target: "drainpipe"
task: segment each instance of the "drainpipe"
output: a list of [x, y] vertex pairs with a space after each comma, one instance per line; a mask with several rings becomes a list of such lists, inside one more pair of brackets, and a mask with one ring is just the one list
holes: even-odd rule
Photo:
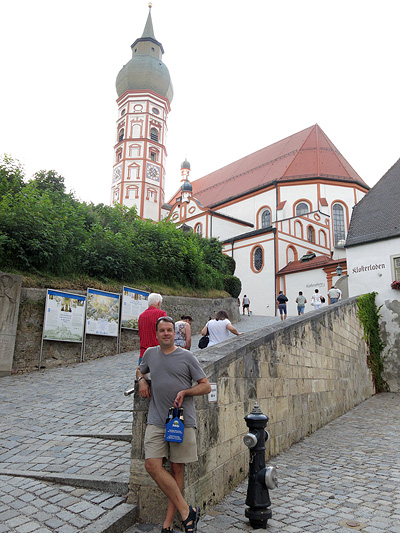
[[274, 240], [274, 286], [275, 290], [274, 301], [275, 316], [277, 316], [277, 308], [276, 304], [277, 294], [277, 243], [277, 236], [276, 238], [277, 230], [277, 214], [278, 198], [278, 194], [277, 181], [273, 181], [274, 187], [275, 185], [276, 197], [275, 221], [276, 227], [275, 225]]

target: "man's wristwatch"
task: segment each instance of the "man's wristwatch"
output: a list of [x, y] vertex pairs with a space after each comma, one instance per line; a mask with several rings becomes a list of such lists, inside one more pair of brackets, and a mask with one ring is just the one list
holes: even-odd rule
[[137, 379], [138, 384], [142, 378], [143, 380], [144, 378], [145, 377], [141, 376]]

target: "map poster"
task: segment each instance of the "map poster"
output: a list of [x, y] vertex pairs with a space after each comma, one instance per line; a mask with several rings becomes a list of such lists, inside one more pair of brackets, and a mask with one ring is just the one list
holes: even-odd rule
[[150, 293], [127, 287], [123, 287], [122, 300], [121, 323], [122, 328], [138, 330], [138, 319], [140, 314], [147, 309], [147, 302], [149, 294]]
[[86, 296], [82, 296], [48, 289], [46, 296], [46, 302], [43, 333], [43, 339], [50, 340], [76, 342], [83, 342], [84, 327], [85, 319], [85, 310]]
[[86, 331], [87, 334], [101, 335], [118, 337], [119, 333], [119, 318], [120, 298], [119, 294], [102, 291], [88, 288], [87, 293]]

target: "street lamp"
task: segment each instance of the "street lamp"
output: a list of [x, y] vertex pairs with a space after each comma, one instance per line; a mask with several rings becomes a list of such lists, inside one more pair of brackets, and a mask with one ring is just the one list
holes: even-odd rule
[[340, 277], [342, 274], [343, 270], [339, 264], [338, 265], [336, 269], [337, 276]]

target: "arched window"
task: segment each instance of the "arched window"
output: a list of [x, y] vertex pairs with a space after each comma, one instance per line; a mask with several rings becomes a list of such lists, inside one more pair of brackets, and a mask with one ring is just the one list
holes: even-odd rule
[[151, 128], [150, 132], [150, 136], [151, 140], [158, 142], [159, 139], [158, 134], [159, 136], [157, 129], [155, 128]]
[[301, 202], [296, 205], [296, 215], [298, 216], [303, 215], [309, 213], [309, 208], [308, 204], [304, 202]]
[[335, 247], [344, 247], [345, 241], [345, 227], [344, 210], [343, 205], [335, 203], [332, 208], [333, 216], [334, 243]]
[[308, 226], [307, 231], [307, 239], [309, 242], [314, 243], [315, 241], [315, 237], [314, 230], [312, 226]]
[[196, 224], [195, 229], [195, 233], [198, 235], [202, 236], [202, 225], [203, 224], [200, 223]]
[[254, 270], [258, 272], [262, 269], [263, 265], [263, 249], [259, 246], [254, 249], [253, 254], [253, 262]]
[[124, 138], [124, 128], [121, 128], [120, 132], [119, 130], [119, 135], [118, 142], [121, 142]]
[[266, 228], [271, 226], [271, 213], [269, 209], [266, 209], [262, 214], [261, 226], [262, 228]]

